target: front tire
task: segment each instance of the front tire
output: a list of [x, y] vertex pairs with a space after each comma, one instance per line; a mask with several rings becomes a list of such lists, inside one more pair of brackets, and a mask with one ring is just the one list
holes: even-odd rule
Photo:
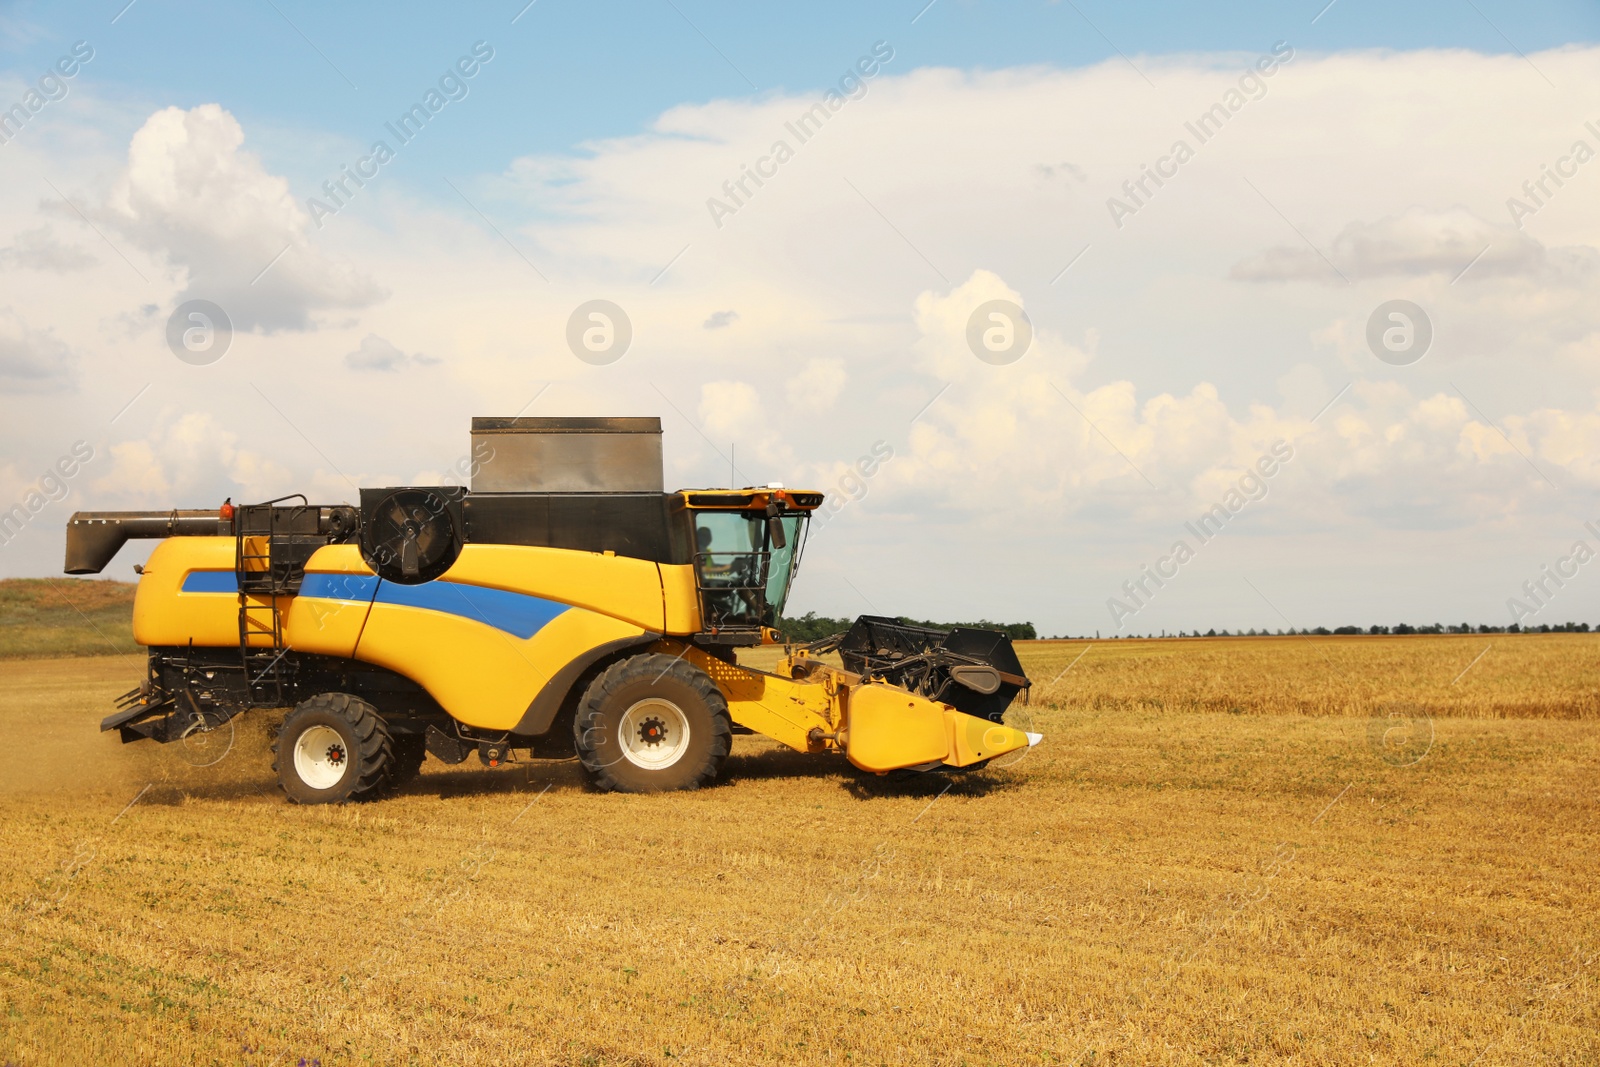
[[731, 723], [723, 694], [705, 672], [682, 659], [659, 654], [643, 654], [619, 661], [597, 676], [585, 690], [574, 723], [576, 748], [595, 786], [601, 790], [639, 793], [694, 789], [718, 777], [731, 747]]
[[302, 702], [286, 718], [273, 742], [273, 767], [288, 801], [303, 804], [341, 803], [376, 798], [389, 784], [394, 745], [383, 721], [372, 704], [348, 694], [326, 692]]

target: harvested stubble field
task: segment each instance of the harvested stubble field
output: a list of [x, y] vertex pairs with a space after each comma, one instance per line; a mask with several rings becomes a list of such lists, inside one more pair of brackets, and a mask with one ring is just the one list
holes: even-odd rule
[[570, 763], [491, 770], [429, 766], [405, 795], [365, 807], [297, 808], [281, 802], [267, 766], [266, 716], [246, 716], [226, 757], [198, 770], [177, 749], [119, 745], [94, 730], [110, 699], [139, 675], [131, 656], [0, 663], [8, 753], [0, 796], [7, 923], [0, 940], [0, 1060], [32, 1064], [989, 1063], [1563, 1064], [1600, 1062], [1595, 856], [1600, 637], [1555, 635], [1130, 641], [1023, 645], [1038, 699], [1015, 717], [1047, 736], [1027, 757], [966, 776], [884, 780], [738, 738], [726, 784], [696, 793], [644, 797], [589, 794]]

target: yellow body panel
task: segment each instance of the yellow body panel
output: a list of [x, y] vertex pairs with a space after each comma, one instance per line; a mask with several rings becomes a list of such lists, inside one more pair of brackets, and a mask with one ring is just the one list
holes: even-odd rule
[[[182, 588], [193, 572], [234, 575], [235, 543], [232, 537], [169, 538], [156, 546], [145, 566], [135, 597], [133, 625], [134, 640], [145, 646], [233, 647], [239, 644], [239, 597], [235, 591], [190, 592]], [[315, 598], [279, 598], [286, 644], [302, 652], [348, 657], [353, 655], [366, 616], [370, 591], [361, 599], [358, 585], [351, 583], [347, 600]], [[329, 546], [319, 549], [307, 564], [307, 573], [372, 577], [355, 546]], [[247, 617], [252, 647], [271, 647], [270, 598], [249, 597], [250, 607]]]
[[1030, 741], [1025, 732], [957, 711], [950, 707], [891, 686], [871, 682], [850, 689], [847, 720], [847, 757], [863, 770], [878, 772], [939, 762], [952, 767], [965, 767], [1005, 753], [1028, 748]]
[[701, 612], [698, 586], [695, 575], [695, 568], [691, 565], [659, 564], [659, 570], [665, 609], [664, 634], [685, 636], [697, 633], [701, 630]]
[[[373, 576], [354, 544], [321, 547], [308, 561], [306, 574], [325, 576], [320, 595], [280, 598], [286, 643], [297, 650], [349, 658], [354, 656], [367, 619], [372, 599], [371, 580]], [[258, 620], [262, 613], [251, 612]]]
[[630, 623], [581, 609], [567, 609], [526, 640], [470, 618], [421, 608], [379, 602], [374, 604], [355, 658], [391, 669], [421, 684], [446, 711], [464, 724], [486, 730], [512, 730], [552, 675], [577, 656], [601, 644], [617, 639], [643, 636], [647, 631]]
[[[820, 681], [799, 682], [730, 664], [709, 654], [699, 647], [690, 646], [683, 657], [706, 672], [718, 686], [727, 701], [730, 716], [734, 722], [778, 741], [800, 752], [821, 751], [827, 746], [821, 741], [811, 741], [811, 730], [832, 733], [841, 720], [832, 688]], [[677, 652], [678, 648], [669, 645], [659, 651]]]
[[[664, 611], [659, 572], [655, 563], [594, 553], [511, 546], [469, 546], [442, 579], [415, 587], [379, 582], [353, 545], [321, 547], [308, 561], [301, 596], [278, 598], [283, 644], [296, 651], [351, 658], [393, 670], [423, 686], [444, 709], [463, 723], [486, 730], [512, 730], [549, 679], [577, 658], [606, 643], [660, 633]], [[134, 636], [142, 645], [237, 647], [240, 637], [240, 600], [234, 579], [235, 543], [231, 537], [186, 537], [163, 540], [151, 555], [135, 598]], [[507, 631], [504, 619], [480, 599], [486, 591], [533, 605], [532, 636]], [[272, 647], [271, 598], [249, 597], [245, 620], [252, 647]], [[192, 575], [201, 580], [205, 591], [184, 590]]]
[[853, 764], [867, 771], [883, 771], [944, 761], [951, 750], [945, 718], [947, 707], [901, 689], [879, 684], [864, 684], [851, 689], [849, 693], [846, 754]]
[[238, 645], [238, 606], [236, 594], [183, 593], [183, 583], [192, 570], [232, 571], [235, 563], [235, 543], [232, 537], [191, 537], [166, 539], [157, 545], [145, 565], [135, 596], [132, 625], [135, 641], [144, 646], [194, 644], [207, 647]]
[[1027, 733], [972, 716], [899, 688], [867, 680], [814, 660], [780, 660], [779, 674], [769, 674], [725, 663], [698, 647], [665, 642], [654, 650], [682, 655], [711, 676], [725, 696], [732, 721], [806, 753], [842, 747], [852, 763], [864, 770], [879, 772], [938, 763], [961, 767], [1029, 746]]
[[663, 633], [664, 611], [661, 574], [656, 563], [635, 558], [551, 548], [480, 544], [466, 544], [456, 562], [443, 577], [449, 581], [525, 592], [621, 619], [652, 632]]
[[949, 753], [944, 762], [954, 766], [966, 766], [1009, 752], [1027, 748], [1031, 742], [1026, 732], [948, 709], [945, 716], [949, 740]]

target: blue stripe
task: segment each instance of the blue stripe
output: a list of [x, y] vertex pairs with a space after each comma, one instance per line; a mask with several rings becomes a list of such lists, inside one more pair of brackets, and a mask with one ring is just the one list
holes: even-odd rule
[[[442, 612], [487, 625], [527, 640], [570, 606], [518, 592], [438, 580], [418, 585], [400, 585], [368, 575], [309, 573], [304, 576], [300, 596], [360, 602], [375, 602]], [[231, 571], [189, 571], [181, 590], [187, 593], [238, 593], [235, 572]]]
[[436, 581], [417, 585], [401, 585], [382, 581], [377, 592], [377, 602], [444, 612], [489, 625], [523, 639], [530, 638], [552, 620], [569, 609], [567, 605], [516, 592], [444, 581]]
[[224, 571], [192, 571], [187, 574], [181, 588], [182, 593], [237, 593], [237, 582], [234, 570]]
[[302, 581], [300, 596], [364, 602], [371, 602], [381, 580], [371, 575], [349, 574], [306, 573]]

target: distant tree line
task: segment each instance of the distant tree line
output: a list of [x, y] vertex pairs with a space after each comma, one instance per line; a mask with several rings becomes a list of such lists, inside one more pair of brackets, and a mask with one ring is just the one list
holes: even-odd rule
[[[1219, 637], [1373, 635], [1453, 634], [1582, 633], [1600, 632], [1600, 625], [1592, 627], [1587, 623], [1568, 622], [1563, 624], [1542, 624], [1538, 626], [1450, 624], [1343, 626], [1334, 628], [1318, 627], [1306, 629], [1211, 629], [1203, 633], [1197, 630], [1175, 632], [1110, 634], [1103, 638], [1098, 630], [1091, 639], [1175, 637], [1184, 638]], [[808, 612], [798, 618], [781, 618], [777, 627], [791, 643], [808, 643], [849, 629], [854, 619], [824, 617]], [[1001, 623], [989, 621], [945, 623], [898, 617], [902, 624], [942, 630], [964, 627], [998, 630], [1015, 640], [1035, 640], [1039, 636], [1033, 623]], [[1052, 640], [1080, 640], [1070, 635], [1051, 635]]]
[[[1364, 627], [1347, 625], [1334, 628], [1318, 627], [1307, 629], [1262, 629], [1234, 630], [1182, 631], [1172, 634], [1166, 632], [1141, 634], [1111, 634], [1105, 639], [1167, 637], [1312, 636], [1357, 635], [1463, 634], [1578, 633], [1600, 632], [1600, 625], [1593, 628], [1587, 623], [1569, 623], [1523, 627], [1515, 623], [1507, 625], [1435, 624], [1414, 625], [1401, 623], [1393, 626], [1375, 625]], [[1059, 635], [1049, 639], [1085, 639]], [[1101, 640], [1098, 630], [1094, 637]]]
[[[776, 628], [784, 634], [787, 640], [798, 643], [807, 643], [848, 630], [853, 623], [854, 619], [819, 617], [812, 611], [797, 618], [781, 618]], [[958, 627], [968, 627], [995, 630], [1005, 633], [1014, 640], [1032, 640], [1038, 637], [1036, 629], [1032, 623], [1000, 623], [988, 621], [947, 623], [917, 620], [899, 616], [898, 621], [907, 625], [943, 630], [949, 630]]]

